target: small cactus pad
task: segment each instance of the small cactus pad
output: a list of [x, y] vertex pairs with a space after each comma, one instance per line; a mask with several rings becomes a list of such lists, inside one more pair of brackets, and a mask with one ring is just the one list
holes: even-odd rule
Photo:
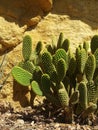
[[59, 49], [58, 49], [53, 57], [53, 62], [55, 65], [56, 66], [57, 66], [58, 60], [62, 58], [64, 59], [67, 65], [68, 68], [68, 56], [65, 50], [61, 48]]
[[36, 54], [40, 54], [40, 53], [42, 49], [42, 42], [40, 40], [37, 44], [35, 49], [36, 53]]
[[46, 51], [44, 52], [43, 52], [41, 57], [42, 61], [43, 71], [44, 69], [45, 73], [49, 74], [50, 77], [51, 75], [54, 70], [54, 65], [52, 63], [52, 58], [51, 54], [47, 51]]
[[67, 52], [69, 50], [70, 42], [68, 39], [65, 39], [62, 44], [62, 48]]
[[41, 90], [39, 85], [36, 81], [32, 81], [31, 83], [31, 87], [34, 93], [40, 96], [43, 96], [43, 94], [42, 90]]
[[98, 35], [94, 35], [91, 40], [91, 44], [90, 42], [91, 46], [91, 51], [93, 54], [98, 47]]
[[97, 86], [96, 87], [93, 81], [91, 81], [87, 83], [88, 95], [88, 102], [91, 102], [96, 103], [96, 98]]
[[78, 89], [80, 94], [79, 100], [80, 104], [83, 109], [86, 109], [88, 105], [87, 94], [87, 87], [85, 83], [86, 82], [80, 82], [79, 87], [78, 85]]
[[87, 58], [87, 53], [85, 49], [81, 49], [78, 53], [80, 53], [78, 55], [77, 62], [77, 66], [80, 73], [83, 73], [84, 71], [85, 65]]
[[78, 103], [79, 99], [79, 91], [77, 90], [75, 91], [74, 91], [70, 98], [69, 103], [73, 105], [74, 104]]
[[90, 56], [89, 54], [87, 61], [86, 60], [85, 71], [86, 77], [88, 81], [91, 81], [93, 79], [94, 71], [95, 73], [96, 63], [95, 57], [92, 53]]
[[31, 61], [23, 61], [19, 63], [19, 67], [20, 67], [26, 70], [32, 74], [34, 73], [35, 66], [34, 65]]
[[50, 84], [51, 84], [49, 75], [47, 74], [43, 74], [41, 78], [42, 89], [44, 94], [46, 95], [47, 93], [51, 93], [50, 88]]
[[31, 56], [32, 52], [32, 40], [30, 36], [28, 35], [27, 35], [23, 38], [23, 42], [22, 53], [25, 61], [29, 60]]
[[59, 38], [57, 44], [57, 48], [61, 48], [62, 47], [63, 39], [63, 33], [61, 32], [59, 36]]
[[57, 68], [58, 80], [61, 81], [63, 80], [65, 75], [66, 75], [67, 67], [65, 60], [62, 58], [58, 61], [57, 66]]
[[13, 67], [12, 72], [12, 74], [15, 80], [19, 83], [24, 86], [29, 86], [30, 84], [30, 82], [32, 78], [32, 74], [18, 66], [14, 66], [16, 67]]
[[86, 51], [87, 53], [89, 48], [89, 43], [88, 42], [84, 42], [83, 45], [83, 47]]
[[52, 54], [53, 54], [53, 49], [52, 45], [48, 44], [49, 45], [46, 45], [47, 50]]
[[98, 68], [98, 47], [95, 52], [94, 51], [94, 55], [96, 60], [96, 68]]
[[69, 75], [75, 74], [74, 73], [76, 69], [76, 59], [77, 58], [73, 57], [70, 59], [68, 71]]
[[60, 102], [62, 106], [63, 107], [69, 106], [68, 105], [69, 103], [69, 99], [68, 94], [65, 88], [60, 88], [58, 91], [58, 97]]

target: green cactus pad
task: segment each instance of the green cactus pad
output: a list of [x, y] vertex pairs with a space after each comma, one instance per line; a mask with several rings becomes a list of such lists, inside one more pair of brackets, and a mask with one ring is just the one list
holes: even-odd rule
[[80, 48], [78, 46], [76, 49], [76, 60], [78, 61], [79, 60], [80, 52]]
[[30, 82], [32, 78], [32, 74], [18, 66], [14, 66], [12, 70], [12, 74], [15, 80], [19, 83], [24, 86], [29, 86], [30, 84]]
[[67, 92], [63, 84], [61, 83], [60, 82], [58, 89], [59, 87], [58, 92], [58, 97], [60, 102], [62, 106], [63, 108], [64, 106], [64, 108], [69, 105], [69, 97]]
[[83, 47], [86, 51], [87, 53], [89, 49], [89, 43], [88, 42], [84, 42], [83, 45]]
[[61, 48], [62, 47], [63, 39], [63, 33], [61, 32], [59, 36], [59, 38], [57, 44], [57, 48]]
[[31, 87], [33, 91], [36, 95], [43, 96], [43, 94], [42, 90], [41, 90], [39, 85], [36, 81], [32, 81], [31, 83]]
[[68, 67], [68, 56], [65, 50], [61, 48], [59, 49], [58, 49], [53, 57], [53, 62], [55, 66], [57, 66], [58, 60], [62, 58], [64, 59], [67, 65], [67, 69]]
[[87, 87], [85, 83], [86, 82], [80, 82], [79, 87], [78, 85], [79, 94], [80, 92], [79, 100], [80, 104], [83, 109], [86, 109], [88, 105], [87, 92]]
[[77, 66], [80, 73], [83, 73], [84, 71], [85, 66], [87, 58], [87, 53], [85, 49], [81, 49], [78, 53], [78, 55], [76, 56], [78, 56], [76, 60], [77, 60]]
[[98, 48], [97, 48], [94, 53], [94, 54], [96, 61], [96, 68], [98, 68]]
[[29, 60], [31, 56], [32, 52], [32, 40], [30, 36], [28, 35], [27, 35], [23, 38], [23, 42], [22, 53], [25, 61]]
[[96, 103], [96, 98], [97, 86], [96, 87], [93, 81], [91, 81], [87, 83], [88, 93], [88, 102], [91, 102]]
[[95, 73], [96, 63], [95, 57], [92, 53], [90, 56], [89, 54], [87, 61], [86, 60], [85, 71], [86, 77], [88, 81], [91, 81], [93, 79], [94, 71]]
[[68, 106], [69, 102], [69, 98], [67, 92], [64, 88], [62, 88], [58, 90], [58, 97], [60, 102], [62, 106], [63, 107], [64, 107]]
[[37, 55], [39, 55], [42, 49], [42, 43], [43, 42], [39, 41], [36, 46], [35, 50]]
[[41, 57], [42, 61], [42, 66], [45, 73], [49, 74], [50, 78], [52, 73], [55, 69], [54, 66], [52, 62], [52, 58], [51, 54], [47, 51], [45, 52], [43, 52]]
[[61, 81], [63, 80], [66, 74], [67, 68], [67, 66], [65, 61], [62, 57], [59, 61], [58, 59], [57, 68], [58, 80]]
[[49, 45], [46, 45], [47, 50], [52, 54], [53, 54], [53, 49], [52, 45], [48, 44]]
[[70, 98], [69, 103], [73, 105], [77, 103], [78, 103], [79, 99], [79, 91], [77, 90], [75, 91], [74, 91]]
[[69, 75], [73, 75], [76, 69], [76, 58], [74, 57], [73, 56], [70, 60], [68, 71]]
[[70, 42], [68, 39], [65, 39], [62, 44], [62, 48], [67, 52], [69, 50]]
[[51, 85], [50, 78], [48, 74], [43, 74], [41, 78], [42, 90], [45, 96], [46, 95], [48, 94], [46, 93], [51, 93], [50, 87]]
[[35, 68], [34, 64], [30, 61], [24, 61], [26, 62], [23, 61], [19, 63], [19, 67], [20, 67], [26, 70], [32, 74], [34, 73]]
[[91, 51], [93, 54], [98, 47], [98, 35], [94, 35], [91, 40], [91, 44], [90, 42], [91, 47]]
[[40, 66], [36, 66], [35, 69], [34, 74], [33, 72], [33, 76], [34, 80], [36, 80], [40, 85], [41, 81], [41, 77], [43, 73], [41, 67]]

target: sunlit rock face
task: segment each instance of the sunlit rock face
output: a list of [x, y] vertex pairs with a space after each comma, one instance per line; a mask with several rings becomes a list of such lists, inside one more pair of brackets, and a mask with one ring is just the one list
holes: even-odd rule
[[32, 26], [34, 26], [38, 24], [41, 19], [41, 17], [45, 15], [45, 13], [49, 12], [51, 10], [52, 6], [52, 1], [50, 0], [19, 0], [21, 1], [13, 0], [1, 0], [0, 3], [0, 51], [3, 51], [9, 48], [15, 47], [15, 46], [19, 44], [22, 40], [23, 35], [26, 29]]

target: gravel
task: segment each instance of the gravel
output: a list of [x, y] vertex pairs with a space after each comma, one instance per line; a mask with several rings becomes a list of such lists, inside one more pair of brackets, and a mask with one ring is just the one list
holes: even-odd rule
[[34, 108], [28, 107], [24, 108], [21, 110], [15, 110], [10, 107], [7, 107], [7, 104], [6, 106], [6, 110], [3, 104], [1, 105], [0, 103], [0, 130], [98, 130], [98, 127], [96, 123], [96, 125], [92, 127], [87, 125], [80, 125], [77, 123], [76, 125], [75, 123], [71, 124], [67, 124], [62, 121], [64, 120], [61, 120], [60, 115], [59, 117], [57, 112], [56, 115], [57, 116], [51, 116], [51, 113], [50, 113], [43, 108], [45, 107], [39, 106], [35, 106]]

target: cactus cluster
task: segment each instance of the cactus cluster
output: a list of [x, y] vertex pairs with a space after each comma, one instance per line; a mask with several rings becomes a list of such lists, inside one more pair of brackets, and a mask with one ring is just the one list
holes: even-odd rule
[[[73, 113], [69, 116], [67, 121], [72, 122], [72, 119], [74, 119], [74, 115], [80, 116], [82, 120], [83, 119], [87, 118], [96, 112], [97, 114], [98, 94], [98, 47], [98, 36], [94, 36], [91, 40], [90, 44], [86, 42], [83, 43], [83, 46], [81, 45], [78, 46], [75, 53], [72, 53], [70, 49], [70, 42], [68, 39], [64, 39], [63, 33], [60, 33], [59, 38], [57, 42], [57, 46], [52, 44], [53, 45], [49, 45], [44, 49], [41, 42], [38, 42], [36, 46], [34, 52], [32, 49], [32, 41], [30, 36], [25, 36], [23, 40], [23, 50], [22, 48], [23, 60], [18, 65], [13, 67], [12, 72], [12, 74], [15, 80], [19, 83], [24, 86], [28, 86], [31, 85], [31, 88], [35, 94], [41, 96], [45, 96], [47, 100], [53, 104], [54, 106], [61, 107], [66, 112], [65, 116], [68, 116], [68, 112]], [[91, 52], [88, 51], [90, 46]]]

